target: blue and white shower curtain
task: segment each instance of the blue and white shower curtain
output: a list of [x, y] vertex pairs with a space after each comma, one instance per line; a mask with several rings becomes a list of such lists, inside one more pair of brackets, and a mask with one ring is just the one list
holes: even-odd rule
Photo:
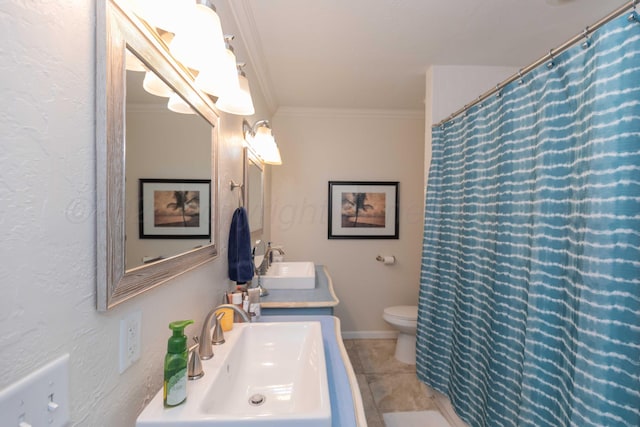
[[420, 380], [449, 396], [458, 414], [472, 426], [529, 426], [533, 427], [640, 426], [640, 23], [620, 16], [591, 34], [588, 47], [574, 46], [553, 59], [553, 67], [541, 66], [455, 120], [433, 130], [433, 155], [427, 191], [417, 339], [417, 369]]

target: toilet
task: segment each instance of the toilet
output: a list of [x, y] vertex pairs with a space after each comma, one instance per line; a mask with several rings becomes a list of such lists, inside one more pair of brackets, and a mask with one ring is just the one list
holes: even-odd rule
[[412, 364], [416, 364], [416, 341], [417, 319], [418, 306], [393, 306], [385, 308], [383, 314], [383, 319], [392, 326], [399, 331], [395, 352], [395, 358], [403, 363]]

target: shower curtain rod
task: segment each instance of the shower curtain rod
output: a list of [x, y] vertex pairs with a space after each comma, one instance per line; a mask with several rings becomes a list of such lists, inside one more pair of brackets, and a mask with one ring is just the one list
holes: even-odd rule
[[609, 14], [592, 25], [586, 27], [584, 31], [576, 35], [558, 47], [550, 50], [548, 54], [540, 58], [536, 61], [521, 69], [515, 74], [500, 83], [494, 88], [481, 95], [475, 100], [456, 111], [446, 118], [431, 127], [438, 127], [443, 125], [463, 113], [470, 108], [478, 104], [492, 95], [498, 92], [507, 85], [519, 79], [540, 65], [566, 50], [582, 39], [587, 37], [593, 32], [612, 20], [618, 17], [630, 9], [634, 9], [640, 0], [631, 0]]

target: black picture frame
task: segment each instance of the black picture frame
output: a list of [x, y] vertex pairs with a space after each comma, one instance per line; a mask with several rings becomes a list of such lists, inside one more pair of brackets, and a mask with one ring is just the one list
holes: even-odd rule
[[399, 239], [399, 182], [395, 181], [328, 181], [328, 239]]
[[144, 239], [211, 239], [211, 180], [199, 179], [153, 179], [139, 179], [139, 238]]

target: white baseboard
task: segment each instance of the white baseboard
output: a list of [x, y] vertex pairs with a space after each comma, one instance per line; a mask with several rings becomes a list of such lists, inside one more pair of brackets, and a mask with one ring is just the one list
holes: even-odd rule
[[341, 332], [343, 339], [395, 339], [399, 333], [397, 331], [343, 331]]

